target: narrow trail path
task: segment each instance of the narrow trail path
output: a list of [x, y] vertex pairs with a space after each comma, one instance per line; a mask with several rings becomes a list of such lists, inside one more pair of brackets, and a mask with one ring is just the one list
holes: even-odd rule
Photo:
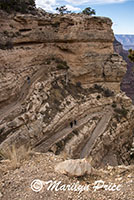
[[[100, 116], [104, 115], [105, 112], [103, 110], [102, 112], [92, 113], [94, 114], [89, 114], [83, 118], [77, 121], [77, 125], [75, 125], [72, 129], [71, 127], [67, 127], [61, 131], [59, 131], [56, 133], [51, 137], [45, 140], [44, 138], [39, 141], [34, 147], [35, 147], [35, 150], [43, 152], [47, 152], [53, 145], [66, 137], [75, 130], [79, 128], [85, 124], [94, 117], [100, 115]], [[46, 141], [43, 141], [44, 140]]]
[[[75, 130], [79, 128], [85, 124], [91, 119], [96, 116], [100, 115], [102, 117], [92, 134], [90, 138], [84, 147], [81, 152], [80, 157], [81, 158], [87, 157], [90, 153], [92, 149], [96, 139], [104, 132], [112, 116], [112, 111], [106, 113], [106, 111], [101, 111], [103, 112], [98, 112], [91, 114], [86, 115], [85, 117], [77, 121], [77, 126], [76, 124], [73, 128], [69, 127], [64, 128], [62, 131], [59, 131], [53, 135], [49, 138], [48, 139], [44, 139], [44, 138], [41, 140], [34, 146], [35, 150], [39, 150], [38, 149], [43, 152], [47, 152], [52, 146], [53, 145], [58, 142], [62, 139], [66, 138], [67, 136]], [[31, 77], [30, 78], [30, 85], [26, 80], [21, 89], [19, 96], [16, 101], [6, 106], [0, 110], [0, 122], [12, 112], [21, 106], [21, 104], [25, 99], [29, 93], [30, 88], [33, 83], [43, 76], [46, 77], [44, 76], [48, 77], [47, 75], [48, 71], [48, 67], [51, 67], [46, 65], [44, 68], [44, 66], [39, 70]]]
[[90, 138], [85, 146], [82, 150], [80, 156], [81, 159], [89, 156], [90, 153], [92, 149], [97, 138], [102, 134], [103, 134], [107, 127], [112, 116], [112, 112], [111, 111], [107, 113], [106, 113], [99, 122], [95, 129], [94, 130]]
[[47, 65], [44, 67], [40, 68], [40, 70], [35, 73], [31, 78], [30, 76], [30, 81], [29, 85], [26, 79], [25, 82], [20, 90], [20, 92], [19, 96], [16, 101], [11, 103], [0, 110], [0, 120], [1, 120], [7, 116], [13, 111], [21, 106], [21, 104], [25, 99], [28, 94], [32, 84], [36, 81], [42, 76], [48, 75], [47, 74], [48, 70], [48, 66]]

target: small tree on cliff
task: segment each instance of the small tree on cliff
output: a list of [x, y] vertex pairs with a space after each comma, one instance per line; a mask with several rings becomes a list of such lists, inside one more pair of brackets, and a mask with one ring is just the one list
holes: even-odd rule
[[90, 15], [95, 15], [96, 14], [95, 10], [90, 7], [85, 8], [82, 12], [82, 14], [88, 15], [92, 16]]
[[63, 15], [64, 13], [68, 13], [68, 14], [72, 12], [70, 10], [69, 12], [67, 8], [64, 4], [64, 6], [58, 7], [56, 9], [59, 13]]
[[128, 57], [133, 63], [134, 61], [134, 50], [130, 49], [129, 48], [129, 53]]

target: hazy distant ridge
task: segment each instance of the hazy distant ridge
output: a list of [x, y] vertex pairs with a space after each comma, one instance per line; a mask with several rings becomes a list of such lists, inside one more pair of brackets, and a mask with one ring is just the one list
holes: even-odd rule
[[115, 35], [116, 39], [123, 45], [124, 49], [128, 49], [127, 50], [131, 48], [134, 49], [134, 35], [123, 35], [119, 34], [121, 35]]

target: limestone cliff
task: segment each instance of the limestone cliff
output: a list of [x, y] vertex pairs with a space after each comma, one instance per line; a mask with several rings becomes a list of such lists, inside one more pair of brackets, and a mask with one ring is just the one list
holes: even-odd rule
[[[1, 45], [0, 56], [0, 137], [0, 149], [6, 149], [10, 145], [15, 144], [18, 146], [23, 144], [32, 146], [36, 150], [44, 152], [50, 150], [56, 153], [65, 153], [68, 157], [80, 158], [92, 156], [94, 165], [98, 166], [102, 163], [110, 162], [113, 158], [113, 163], [118, 164], [122, 163], [129, 164], [130, 160], [129, 154], [131, 149], [134, 112], [134, 108], [131, 101], [124, 93], [120, 92], [120, 83], [126, 71], [126, 64], [118, 54], [114, 53], [113, 46], [114, 35], [111, 27], [112, 23], [110, 19], [102, 17], [91, 17], [78, 14], [65, 15], [61, 16], [48, 14], [44, 15], [22, 15], [18, 14], [8, 16], [5, 13], [0, 20], [1, 27], [0, 32], [1, 37], [0, 41]], [[75, 119], [77, 123], [71, 128], [69, 123]], [[29, 75], [30, 83], [26, 82]]]

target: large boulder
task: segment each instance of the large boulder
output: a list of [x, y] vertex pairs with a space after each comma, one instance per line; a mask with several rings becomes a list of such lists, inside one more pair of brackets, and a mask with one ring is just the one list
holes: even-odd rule
[[85, 159], [77, 159], [75, 160], [67, 160], [56, 165], [55, 170], [55, 171], [60, 173], [63, 174], [70, 176], [74, 176], [76, 177], [83, 176], [87, 174], [89, 174], [87, 175], [91, 174], [91, 170], [92, 168], [90, 163]]

